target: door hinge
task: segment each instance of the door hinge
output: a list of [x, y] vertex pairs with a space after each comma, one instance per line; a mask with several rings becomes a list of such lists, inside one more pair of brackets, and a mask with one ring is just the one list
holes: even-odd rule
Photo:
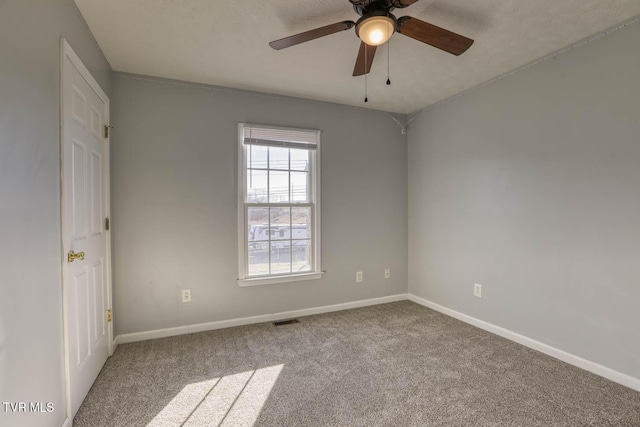
[[108, 125], [105, 125], [104, 128], [104, 136], [105, 138], [109, 138], [109, 129], [112, 127]]
[[107, 217], [105, 220], [105, 229], [106, 231], [110, 230], [110, 219]]
[[107, 322], [111, 322], [112, 318], [112, 314], [111, 309], [110, 309], [106, 311], [106, 318]]

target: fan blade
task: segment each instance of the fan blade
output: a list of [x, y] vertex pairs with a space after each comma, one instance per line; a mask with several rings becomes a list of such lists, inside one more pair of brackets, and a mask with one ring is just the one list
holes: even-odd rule
[[442, 28], [428, 23], [409, 16], [404, 16], [398, 19], [398, 32], [404, 35], [443, 50], [457, 56], [465, 52], [475, 41]]
[[[370, 46], [363, 42], [361, 43], [356, 63], [353, 72], [353, 76], [359, 76], [370, 73], [372, 63], [376, 52], [377, 46]], [[366, 57], [366, 63], [365, 60], [365, 55]]]
[[394, 7], [399, 8], [404, 8], [409, 6], [419, 1], [420, 0], [394, 0], [392, 4], [393, 4]]
[[352, 21], [345, 21], [318, 28], [298, 34], [280, 39], [269, 43], [272, 48], [276, 50], [280, 50], [289, 47], [305, 42], [325, 36], [352, 28], [356, 24]]

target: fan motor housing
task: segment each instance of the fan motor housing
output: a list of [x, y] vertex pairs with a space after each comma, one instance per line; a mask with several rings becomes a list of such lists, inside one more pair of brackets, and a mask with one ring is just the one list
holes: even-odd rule
[[385, 14], [391, 12], [397, 6], [396, 1], [390, 0], [362, 0], [355, 3], [353, 1], [353, 7], [356, 13], [361, 16], [364, 16], [374, 12], [384, 12]]

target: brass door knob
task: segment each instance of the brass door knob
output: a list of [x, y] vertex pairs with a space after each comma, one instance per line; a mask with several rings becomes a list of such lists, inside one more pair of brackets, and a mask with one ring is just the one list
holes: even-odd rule
[[82, 260], [84, 260], [85, 256], [85, 253], [83, 252], [74, 253], [74, 252], [72, 249], [68, 254], [68, 262], [70, 263], [77, 259]]

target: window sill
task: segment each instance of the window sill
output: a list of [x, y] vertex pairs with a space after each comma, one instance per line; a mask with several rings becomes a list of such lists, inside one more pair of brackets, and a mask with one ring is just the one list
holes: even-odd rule
[[325, 272], [312, 272], [310, 273], [297, 274], [278, 276], [264, 277], [258, 278], [242, 279], [238, 279], [237, 282], [239, 286], [244, 287], [264, 285], [282, 283], [303, 281], [320, 279]]

